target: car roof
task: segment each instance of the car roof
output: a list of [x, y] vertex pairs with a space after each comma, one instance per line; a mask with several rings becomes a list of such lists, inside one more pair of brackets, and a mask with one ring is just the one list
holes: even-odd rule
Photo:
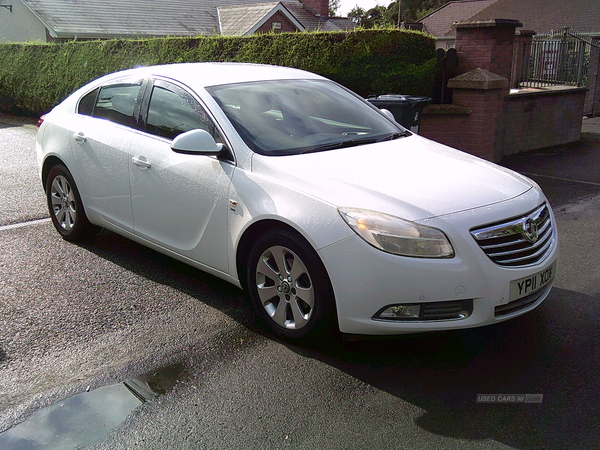
[[141, 67], [115, 73], [96, 81], [127, 76], [145, 77], [154, 76], [170, 78], [181, 82], [192, 87], [205, 87], [217, 85], [258, 81], [292, 79], [324, 79], [320, 76], [303, 70], [279, 66], [245, 63], [221, 62], [202, 62], [198, 63], [186, 63]]

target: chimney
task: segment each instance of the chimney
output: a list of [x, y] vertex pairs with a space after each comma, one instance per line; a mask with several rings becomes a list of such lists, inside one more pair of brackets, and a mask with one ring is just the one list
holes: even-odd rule
[[301, 0], [304, 5], [314, 14], [318, 16], [321, 16], [326, 19], [329, 15], [329, 0]]

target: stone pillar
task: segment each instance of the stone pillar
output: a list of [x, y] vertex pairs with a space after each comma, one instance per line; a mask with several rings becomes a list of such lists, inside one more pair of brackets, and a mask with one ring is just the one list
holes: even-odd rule
[[460, 64], [460, 69], [463, 73], [449, 82], [448, 86], [453, 89], [453, 104], [470, 108], [471, 112], [465, 150], [485, 159], [498, 162], [503, 158], [502, 149], [497, 148], [497, 133], [502, 133], [504, 120], [504, 103], [510, 92], [510, 82], [512, 74], [515, 39], [515, 30], [523, 24], [517, 20], [505, 19], [494, 19], [485, 21], [463, 22], [452, 24], [456, 29], [456, 48]]
[[592, 43], [597, 44], [591, 47], [588, 71], [587, 83], [588, 93], [585, 101], [584, 112], [590, 114], [594, 117], [600, 116], [600, 48], [596, 47], [600, 44], [600, 37], [596, 36], [592, 38]]
[[479, 68], [489, 71], [510, 80], [512, 70], [515, 35], [516, 28], [524, 26], [518, 20], [504, 19], [494, 19], [485, 21], [459, 22], [452, 25], [456, 30], [456, 41], [455, 45], [460, 62], [460, 71], [466, 72]]
[[508, 79], [483, 69], [478, 68], [449, 80], [448, 87], [453, 89], [453, 105], [469, 108], [470, 114], [462, 130], [462, 143], [461, 150], [491, 161], [499, 161], [503, 155], [496, 150], [496, 133], [502, 117], [504, 101], [508, 91]]

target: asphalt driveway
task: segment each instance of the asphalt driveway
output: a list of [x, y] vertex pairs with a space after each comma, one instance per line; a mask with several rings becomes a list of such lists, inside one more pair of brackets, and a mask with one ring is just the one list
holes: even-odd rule
[[[244, 294], [230, 285], [106, 231], [92, 244], [74, 245], [61, 240], [48, 221], [30, 223], [47, 215], [31, 149], [35, 123], [0, 116], [0, 429], [8, 428], [43, 407], [79, 393], [120, 382], [165, 365], [178, 366], [178, 378], [172, 389], [135, 409], [123, 423], [91, 447], [97, 449], [310, 449], [402, 449], [434, 448], [457, 449], [596, 449], [599, 434], [598, 407], [600, 401], [600, 244], [597, 239], [600, 215], [600, 119], [585, 119], [581, 142], [505, 159], [503, 164], [528, 175], [541, 185], [549, 197], [556, 216], [562, 246], [555, 289], [539, 309], [513, 320], [481, 329], [355, 342], [326, 342], [310, 347], [296, 347], [277, 340], [254, 319]], [[539, 403], [477, 403], [481, 394], [541, 394]], [[78, 420], [63, 422], [57, 432], [67, 434]]]

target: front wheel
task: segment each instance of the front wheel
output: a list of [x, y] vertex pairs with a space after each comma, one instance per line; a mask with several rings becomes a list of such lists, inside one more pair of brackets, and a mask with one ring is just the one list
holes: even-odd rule
[[313, 337], [327, 331], [334, 331], [335, 323], [335, 306], [333, 292], [326, 270], [316, 252], [302, 239], [290, 232], [284, 230], [270, 231], [258, 239], [249, 255], [247, 269], [247, 283], [251, 299], [258, 313], [274, 332], [283, 338], [299, 339]]
[[70, 241], [76, 241], [88, 238], [96, 234], [100, 231], [100, 227], [90, 223], [85, 213], [80, 196], [72, 176], [66, 167], [62, 165], [55, 165], [50, 171], [47, 179], [46, 190], [48, 208], [54, 226], [64, 239]]

